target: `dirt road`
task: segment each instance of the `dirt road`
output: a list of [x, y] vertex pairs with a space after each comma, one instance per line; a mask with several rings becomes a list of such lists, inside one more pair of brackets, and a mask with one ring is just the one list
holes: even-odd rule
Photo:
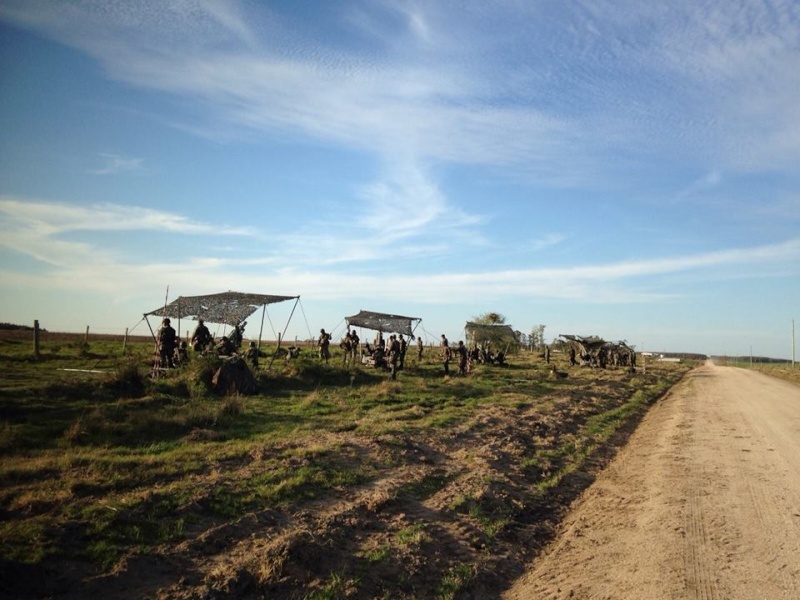
[[574, 506], [556, 539], [504, 596], [508, 600], [571, 599], [685, 599], [709, 600], [800, 599], [800, 387], [755, 372], [707, 364], [691, 373], [646, 416], [627, 446]]

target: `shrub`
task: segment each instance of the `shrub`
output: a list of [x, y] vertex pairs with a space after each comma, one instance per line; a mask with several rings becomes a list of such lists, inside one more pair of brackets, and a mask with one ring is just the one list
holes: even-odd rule
[[116, 366], [115, 377], [111, 384], [112, 389], [118, 393], [121, 397], [138, 398], [143, 396], [145, 392], [145, 382], [137, 363], [130, 360]]
[[226, 417], [234, 417], [238, 416], [244, 412], [244, 404], [238, 395], [226, 397], [223, 401], [220, 408], [220, 415]]

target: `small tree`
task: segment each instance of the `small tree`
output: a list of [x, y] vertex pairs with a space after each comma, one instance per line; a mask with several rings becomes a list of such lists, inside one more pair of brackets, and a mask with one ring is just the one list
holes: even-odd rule
[[477, 324], [484, 325], [493, 325], [504, 324], [506, 319], [505, 316], [500, 313], [496, 312], [487, 312], [473, 318], [473, 322]]
[[530, 346], [532, 350], [539, 350], [543, 349], [545, 345], [544, 332], [546, 325], [540, 324], [532, 327], [531, 332], [529, 336], [529, 340]]

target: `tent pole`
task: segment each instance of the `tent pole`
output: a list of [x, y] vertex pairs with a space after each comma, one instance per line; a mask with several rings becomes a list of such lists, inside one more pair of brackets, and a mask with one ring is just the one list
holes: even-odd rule
[[[304, 320], [306, 324], [307, 330], [309, 335], [309, 339], [313, 339], [313, 335], [308, 324], [307, 318], [304, 311], [302, 304], [300, 304], [301, 311], [304, 317]], [[297, 299], [298, 303], [300, 298], [298, 295]], [[294, 308], [293, 311], [291, 312], [294, 312]]]
[[146, 314], [144, 316], [143, 314], [143, 319], [147, 324], [152, 336], [154, 340], [154, 342], [157, 341], [156, 336], [150, 324]]
[[257, 349], [260, 350], [262, 334], [263, 332], [264, 319], [267, 305], [266, 302], [263, 306], [262, 313], [261, 326], [260, 324], [259, 336], [257, 345]]
[[267, 365], [267, 370], [270, 369], [280, 349], [281, 341], [285, 334], [295, 310], [300, 300], [300, 296], [297, 296], [295, 304], [293, 307], [288, 320], [287, 321], [283, 334], [278, 333], [278, 340], [276, 349], [271, 358], [268, 367]]
[[299, 296], [298, 296], [286, 324], [285, 328], [281, 337], [285, 337], [286, 332], [295, 310], [299, 302], [300, 298]]

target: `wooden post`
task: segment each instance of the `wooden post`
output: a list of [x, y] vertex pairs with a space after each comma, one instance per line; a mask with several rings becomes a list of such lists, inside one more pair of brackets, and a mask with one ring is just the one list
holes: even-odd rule
[[127, 327], [126, 327], [124, 336], [123, 340], [123, 344], [122, 351], [124, 355], [126, 347], [126, 346], [128, 338], [128, 334], [129, 332]]
[[40, 334], [39, 321], [35, 319], [34, 324], [34, 341], [33, 339], [34, 347], [34, 355], [36, 359], [40, 358]]
[[88, 324], [86, 327], [86, 330], [84, 343], [87, 347], [88, 346], [89, 340], [89, 330], [90, 328]]

